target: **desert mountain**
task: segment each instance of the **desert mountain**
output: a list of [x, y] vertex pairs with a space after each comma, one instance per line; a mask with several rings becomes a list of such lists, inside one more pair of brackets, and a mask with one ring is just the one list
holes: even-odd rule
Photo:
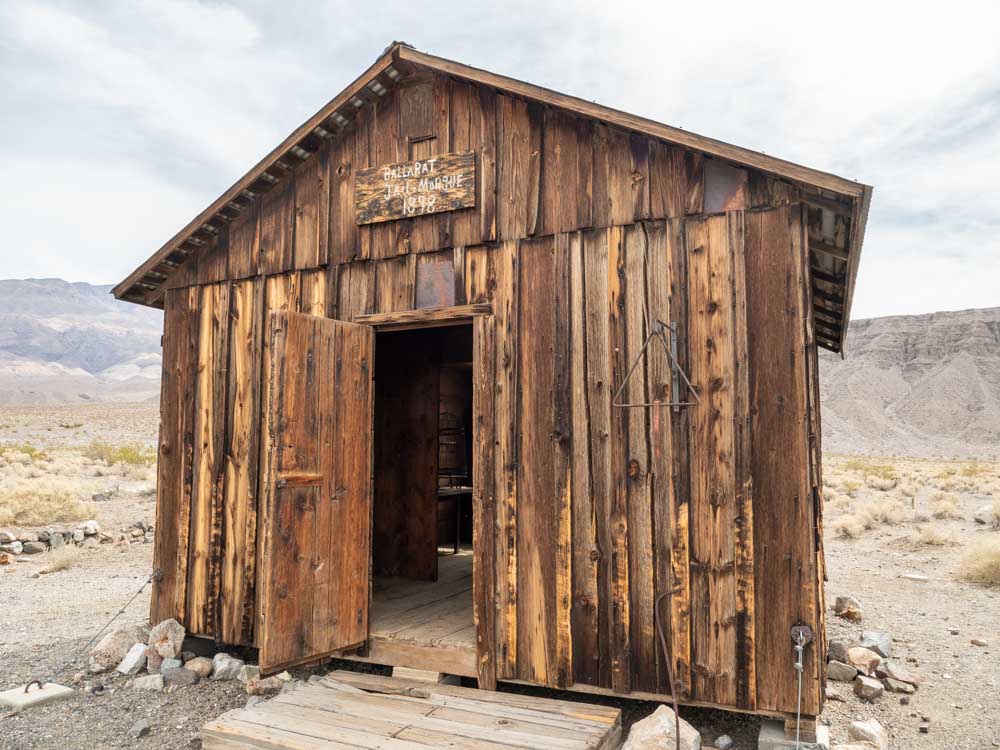
[[144, 400], [157, 397], [159, 391], [162, 315], [160, 311], [117, 301], [110, 294], [111, 287], [69, 282], [58, 279], [29, 279], [25, 280], [0, 280], [0, 404], [55, 403], [74, 403], [103, 400]]
[[821, 356], [820, 373], [824, 452], [866, 453], [883, 455], [989, 457], [1000, 455], [1000, 307], [910, 316], [897, 316], [851, 321], [848, 332], [845, 359], [825, 352]]

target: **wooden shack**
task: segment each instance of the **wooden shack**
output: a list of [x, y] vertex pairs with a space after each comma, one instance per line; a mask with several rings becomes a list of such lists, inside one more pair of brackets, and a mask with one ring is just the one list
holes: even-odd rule
[[871, 193], [865, 185], [396, 44], [114, 289], [117, 298], [165, 309], [155, 557], [151, 620], [175, 617], [192, 633], [257, 648], [266, 672], [337, 655], [477, 677], [483, 688], [507, 681], [666, 700], [671, 665], [680, 702], [781, 716], [796, 711], [795, 637], [805, 625], [803, 715], [816, 716], [823, 704], [824, 628], [821, 460], [817, 349], [842, 349]]

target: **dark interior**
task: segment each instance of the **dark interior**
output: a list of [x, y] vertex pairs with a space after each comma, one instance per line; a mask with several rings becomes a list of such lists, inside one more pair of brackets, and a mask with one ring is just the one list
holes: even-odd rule
[[472, 449], [472, 333], [469, 324], [377, 333], [375, 352], [373, 574], [434, 582], [438, 576], [438, 555], [457, 554], [462, 544], [471, 545]]

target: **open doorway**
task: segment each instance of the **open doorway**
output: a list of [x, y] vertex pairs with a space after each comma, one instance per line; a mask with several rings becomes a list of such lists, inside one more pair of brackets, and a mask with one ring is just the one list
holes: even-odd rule
[[[375, 378], [372, 549], [373, 586], [370, 625], [370, 646], [373, 651], [391, 646], [393, 665], [449, 670], [425, 664], [427, 649], [454, 649], [474, 654], [475, 638], [472, 591], [472, 460], [472, 325], [449, 326], [377, 333], [375, 345]], [[417, 648], [407, 657], [406, 645]]]

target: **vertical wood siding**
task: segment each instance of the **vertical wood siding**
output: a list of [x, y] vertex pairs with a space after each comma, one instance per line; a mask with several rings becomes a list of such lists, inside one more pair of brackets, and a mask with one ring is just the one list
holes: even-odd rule
[[[822, 628], [821, 475], [815, 344], [809, 334], [803, 212], [794, 187], [752, 170], [744, 172], [680, 148], [455, 80], [425, 76], [364, 106], [355, 122], [232, 222], [203, 255], [179, 267], [166, 298], [156, 561], [168, 573], [153, 591], [152, 617], [179, 616], [191, 631], [251, 644], [259, 610], [260, 478], [267, 469], [258, 443], [270, 428], [261, 406], [269, 396], [259, 365], [267, 356], [266, 312], [283, 309], [339, 318], [441, 305], [490, 302], [493, 314], [475, 321], [476, 566], [474, 580], [480, 680], [521, 679], [553, 686], [587, 685], [665, 695], [670, 688], [656, 628], [663, 627], [680, 698], [748, 709], [789, 712], [795, 708], [789, 628], [798, 621]], [[358, 168], [464, 149], [477, 152], [476, 207], [444, 214], [358, 228], [354, 220], [353, 181]], [[691, 377], [702, 404], [684, 408], [620, 409], [611, 402], [656, 321], [675, 324], [678, 362]], [[620, 394], [625, 403], [663, 403], [673, 398], [673, 372], [666, 352], [654, 341]], [[807, 655], [806, 713], [818, 712], [820, 663], [813, 648]]]

